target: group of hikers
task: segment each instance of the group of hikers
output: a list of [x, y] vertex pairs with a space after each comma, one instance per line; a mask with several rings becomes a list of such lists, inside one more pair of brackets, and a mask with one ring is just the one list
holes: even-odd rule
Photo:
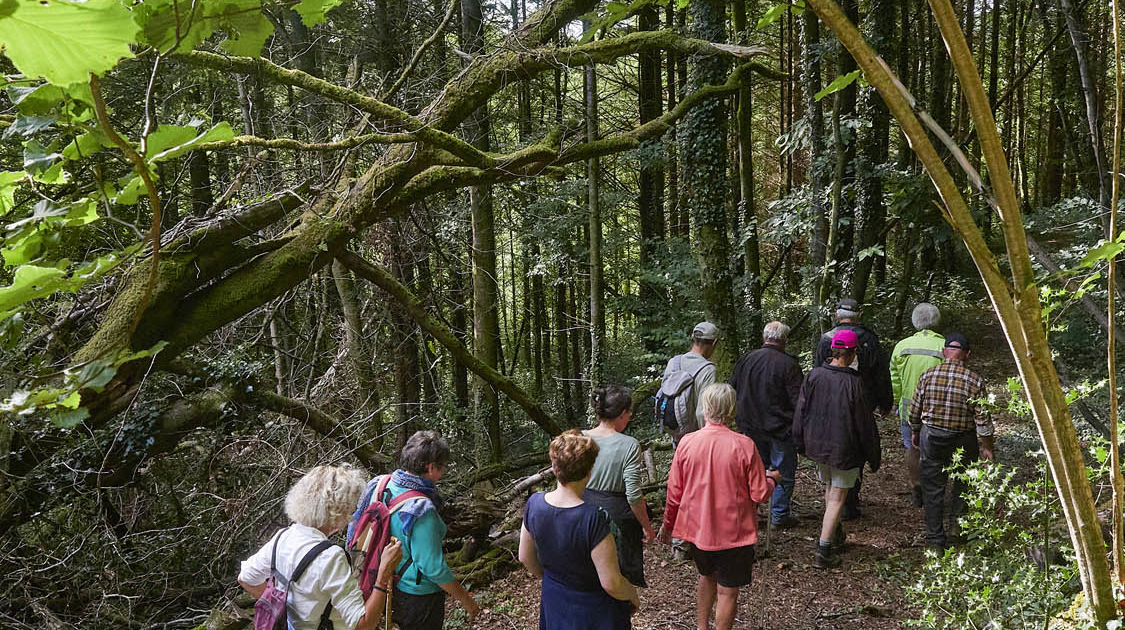
[[[557, 485], [552, 491], [534, 493], [525, 504], [518, 558], [541, 582], [539, 628], [553, 630], [615, 630], [631, 628], [631, 616], [641, 607], [637, 588], [646, 586], [642, 549], [653, 540], [671, 545], [697, 567], [697, 628], [731, 629], [740, 588], [751, 583], [759, 525], [758, 505], [768, 505], [768, 527], [791, 528], [801, 523], [791, 506], [799, 455], [814, 462], [825, 489], [823, 517], [811, 566], [821, 569], [839, 566], [847, 537], [841, 522], [861, 518], [859, 493], [865, 464], [877, 472], [882, 457], [876, 414], [898, 417], [914, 506], [923, 508], [927, 544], [947, 548], [945, 493], [954, 452], [963, 448], [964, 460], [993, 459], [992, 422], [980, 401], [986, 394], [981, 376], [966, 366], [971, 350], [965, 335], [936, 333], [941, 314], [932, 304], [919, 303], [911, 315], [917, 333], [899, 342], [888, 357], [874, 332], [860, 323], [861, 311], [855, 300], [843, 299], [836, 304], [837, 325], [819, 339], [812, 370], [805, 376], [797, 358], [785, 352], [790, 327], [776, 320], [764, 326], [762, 347], [739, 357], [728, 383], [718, 383], [712, 358], [720, 332], [711, 322], [701, 322], [691, 331], [691, 351], [668, 360], [654, 412], [676, 446], [667, 481], [665, 508], [658, 532], [651, 521], [642, 486], [642, 450], [636, 439], [624, 433], [634, 408], [631, 390], [613, 385], [594, 390], [592, 399], [597, 425], [584, 431], [570, 430], [552, 439], [548, 453]], [[434, 431], [419, 431], [408, 439], [401, 453], [401, 469], [369, 481], [353, 467], [318, 466], [302, 477], [286, 496], [285, 511], [292, 523], [242, 564], [238, 582], [259, 600], [259, 614], [273, 589], [283, 591], [285, 629], [374, 628], [387, 616], [403, 630], [429, 630], [443, 627], [446, 595], [454, 596], [472, 621], [481, 608], [450, 571], [441, 546], [447, 528], [439, 515], [443, 501], [436, 488], [449, 460], [449, 444]], [[328, 538], [346, 528], [350, 547], [365, 551], [357, 579], [348, 554]], [[951, 508], [954, 517], [964, 510], [961, 483], [954, 481]]]

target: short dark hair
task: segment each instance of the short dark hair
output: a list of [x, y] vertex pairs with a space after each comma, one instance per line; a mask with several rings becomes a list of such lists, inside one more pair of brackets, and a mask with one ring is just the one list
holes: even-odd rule
[[597, 444], [593, 439], [581, 434], [577, 429], [571, 429], [555, 437], [550, 444], [549, 453], [553, 471], [558, 481], [564, 484], [582, 479], [589, 474], [596, 459], [599, 449]]
[[837, 348], [833, 347], [835, 348], [831, 348], [831, 358], [836, 359], [844, 357], [850, 354], [855, 354], [859, 351], [855, 348]]
[[402, 450], [400, 458], [402, 468], [415, 475], [421, 475], [426, 473], [431, 463], [443, 466], [447, 463], [450, 457], [450, 448], [447, 441], [436, 431], [428, 430], [423, 430], [414, 433], [407, 441]]
[[618, 418], [625, 410], [632, 408], [632, 397], [630, 388], [617, 385], [610, 385], [593, 390], [592, 400], [593, 408], [597, 416], [602, 419]]

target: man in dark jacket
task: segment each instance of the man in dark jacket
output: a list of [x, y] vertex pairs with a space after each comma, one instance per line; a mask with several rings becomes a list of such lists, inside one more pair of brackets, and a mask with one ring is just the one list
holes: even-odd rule
[[841, 329], [835, 334], [831, 342], [832, 359], [830, 363], [813, 369], [802, 384], [793, 422], [793, 439], [796, 451], [819, 463], [821, 479], [826, 484], [825, 510], [819, 542], [814, 559], [814, 567], [827, 568], [840, 565], [838, 554], [842, 548], [845, 536], [840, 520], [846, 494], [857, 480], [864, 463], [869, 463], [873, 472], [877, 471], [881, 462], [880, 439], [874, 419], [867, 404], [860, 376], [851, 366], [859, 349], [857, 335], [851, 329]]
[[729, 382], [737, 393], [736, 423], [739, 431], [753, 439], [768, 468], [780, 472], [780, 480], [772, 495], [771, 523], [776, 526], [791, 527], [799, 523], [799, 519], [790, 514], [790, 501], [795, 483], [796, 453], [791, 440], [792, 419], [803, 376], [798, 360], [784, 351], [790, 327], [778, 321], [772, 321], [765, 326], [763, 332], [763, 346], [739, 358]]
[[[843, 298], [836, 304], [837, 326], [828, 331], [820, 338], [814, 360], [814, 367], [827, 364], [830, 359], [831, 342], [835, 333], [841, 330], [851, 330], [856, 334], [858, 346], [856, 357], [851, 366], [858, 371], [862, 380], [868, 412], [874, 413], [877, 408], [888, 414], [894, 407], [893, 390], [890, 378], [889, 359], [875, 332], [859, 323], [862, 313], [861, 307], [855, 299]], [[844, 520], [853, 520], [860, 517], [859, 496], [862, 485], [862, 472], [854, 487], [848, 494], [844, 510]]]

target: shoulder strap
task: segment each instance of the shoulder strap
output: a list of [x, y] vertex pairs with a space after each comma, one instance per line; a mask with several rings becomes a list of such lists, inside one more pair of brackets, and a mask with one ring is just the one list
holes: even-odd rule
[[944, 355], [940, 352], [935, 350], [915, 348], [907, 348], [900, 352], [899, 356], [903, 356], [916, 355], [927, 356], [941, 359]]
[[416, 498], [429, 498], [426, 494], [417, 490], [409, 490], [395, 497], [388, 502], [387, 503], [388, 508], [391, 508], [392, 513], [408, 500]]
[[675, 371], [681, 371], [682, 359], [682, 355], [676, 355], [673, 360], [675, 361], [674, 368]]
[[271, 562], [270, 571], [271, 577], [276, 571], [276, 563], [277, 545], [279, 541], [280, 537], [289, 527], [281, 529], [275, 535], [272, 548], [271, 555]]
[[381, 478], [372, 496], [372, 501], [378, 500], [382, 502], [384, 493], [389, 483], [391, 476], [390, 472]]
[[304, 555], [297, 566], [289, 582], [290, 585], [296, 583], [304, 573], [313, 560], [324, 551], [335, 544], [329, 540], [324, 540], [319, 543]]

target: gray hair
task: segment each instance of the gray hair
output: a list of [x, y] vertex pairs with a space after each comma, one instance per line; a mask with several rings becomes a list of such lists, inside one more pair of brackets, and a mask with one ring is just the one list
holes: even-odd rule
[[309, 470], [289, 491], [285, 500], [285, 512], [293, 522], [317, 529], [340, 529], [346, 526], [364, 490], [366, 483], [366, 475], [356, 468], [346, 465], [337, 467], [321, 465]]
[[782, 342], [786, 341], [791, 330], [789, 326], [779, 321], [771, 321], [763, 328], [763, 340], [767, 342]]
[[735, 412], [736, 400], [736, 394], [734, 388], [726, 383], [713, 383], [703, 390], [700, 401], [704, 417], [707, 422], [718, 423], [726, 423], [733, 420]]
[[416, 431], [407, 441], [402, 450], [400, 461], [402, 468], [415, 475], [422, 475], [426, 473], [431, 463], [443, 466], [447, 463], [450, 457], [450, 448], [447, 441], [435, 431], [430, 430]]
[[923, 302], [918, 304], [912, 311], [911, 320], [913, 325], [917, 330], [932, 329], [936, 328], [940, 322], [940, 312], [938, 308], [932, 304]]

